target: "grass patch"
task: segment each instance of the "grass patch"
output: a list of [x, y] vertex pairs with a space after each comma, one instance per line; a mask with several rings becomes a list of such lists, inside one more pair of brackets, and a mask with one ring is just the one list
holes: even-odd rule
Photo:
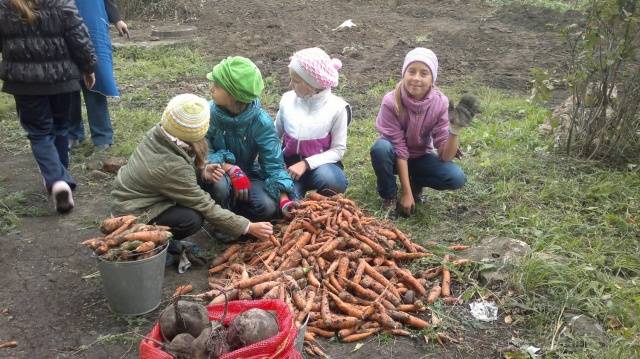
[[588, 2], [587, 0], [484, 0], [489, 4], [496, 6], [521, 5], [524, 5], [537, 7], [551, 9], [557, 11], [563, 12], [571, 10], [581, 11], [584, 10]]

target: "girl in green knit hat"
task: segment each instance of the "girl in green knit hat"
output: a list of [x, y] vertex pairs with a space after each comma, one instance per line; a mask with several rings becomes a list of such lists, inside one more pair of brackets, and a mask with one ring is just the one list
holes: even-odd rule
[[203, 186], [218, 203], [252, 220], [271, 220], [281, 215], [288, 216], [293, 204], [289, 196], [293, 194], [293, 182], [286, 170], [282, 154], [280, 142], [276, 134], [273, 120], [261, 106], [259, 98], [264, 88], [264, 84], [260, 71], [252, 61], [243, 57], [236, 56], [227, 58], [216, 64], [211, 72], [207, 74], [207, 79], [211, 81], [210, 124], [206, 137], [209, 144], [208, 164], [205, 173]]

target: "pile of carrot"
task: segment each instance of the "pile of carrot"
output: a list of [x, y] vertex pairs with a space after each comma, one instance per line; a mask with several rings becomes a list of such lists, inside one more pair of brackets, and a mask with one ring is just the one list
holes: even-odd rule
[[136, 223], [137, 217], [132, 215], [123, 216], [105, 219], [101, 224], [100, 229], [103, 235], [83, 241], [81, 244], [93, 250], [95, 255], [103, 259], [111, 261], [130, 261], [148, 258], [158, 253], [164, 246], [172, 236], [169, 227], [165, 226]]
[[450, 268], [468, 263], [466, 259], [450, 260], [445, 256], [445, 263], [416, 274], [403, 267], [404, 263], [417, 259], [432, 256], [425, 248], [411, 241], [409, 237], [389, 223], [365, 216], [353, 201], [340, 195], [328, 197], [313, 193], [300, 203], [291, 222], [276, 228], [275, 235], [268, 240], [230, 246], [214, 260], [209, 273], [210, 291], [195, 296], [216, 303], [225, 302], [225, 293], [229, 300], [272, 299], [281, 299], [287, 302], [295, 316], [298, 327], [306, 321], [305, 351], [312, 355], [325, 356], [315, 337], [332, 337], [337, 335], [342, 342], [355, 342], [379, 333], [389, 333], [395, 335], [411, 335], [406, 328], [421, 329], [431, 326], [424, 317], [429, 313], [427, 305], [441, 298], [447, 304], [457, 304], [460, 299], [452, 294]]

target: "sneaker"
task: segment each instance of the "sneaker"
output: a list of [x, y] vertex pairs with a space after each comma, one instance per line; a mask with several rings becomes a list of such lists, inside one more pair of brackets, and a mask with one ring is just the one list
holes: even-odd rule
[[100, 152], [105, 151], [110, 149], [112, 145], [110, 144], [103, 144], [99, 145], [95, 145], [95, 151]]
[[70, 211], [74, 208], [74, 203], [72, 195], [72, 191], [69, 185], [64, 181], [58, 181], [53, 184], [51, 189], [51, 193], [56, 211], [62, 214], [68, 213]]

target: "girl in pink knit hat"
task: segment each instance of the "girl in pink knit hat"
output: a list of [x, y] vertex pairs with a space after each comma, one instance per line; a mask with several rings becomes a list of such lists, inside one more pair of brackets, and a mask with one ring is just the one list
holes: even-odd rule
[[[435, 85], [438, 73], [438, 61], [434, 52], [424, 48], [416, 48], [407, 53], [402, 68], [402, 78], [395, 88], [384, 96], [376, 121], [376, 127], [381, 137], [374, 143], [370, 151], [372, 164], [377, 178], [377, 190], [383, 201], [383, 206], [388, 209], [395, 204], [399, 214], [407, 216], [414, 212], [416, 200], [420, 196], [423, 187], [430, 187], [437, 190], [456, 189], [461, 188], [465, 182], [465, 176], [461, 168], [451, 160], [459, 154], [459, 135], [462, 127], [456, 120], [450, 125], [450, 117], [454, 118], [458, 110], [449, 105], [449, 100]], [[399, 198], [397, 194], [396, 173], [400, 179], [401, 191]], [[470, 120], [474, 112], [463, 114]]]
[[349, 104], [331, 92], [332, 88], [337, 86], [339, 77], [338, 72], [342, 65], [339, 59], [332, 58], [320, 48], [309, 48], [296, 52], [291, 58], [289, 69], [291, 90], [282, 95], [276, 119], [276, 127], [278, 135], [283, 140], [283, 152], [288, 171], [294, 182], [295, 193], [298, 198], [303, 197], [306, 191], [314, 189], [323, 194], [330, 195], [345, 192], [348, 184], [341, 161], [346, 150], [347, 126], [351, 119], [351, 109]]

